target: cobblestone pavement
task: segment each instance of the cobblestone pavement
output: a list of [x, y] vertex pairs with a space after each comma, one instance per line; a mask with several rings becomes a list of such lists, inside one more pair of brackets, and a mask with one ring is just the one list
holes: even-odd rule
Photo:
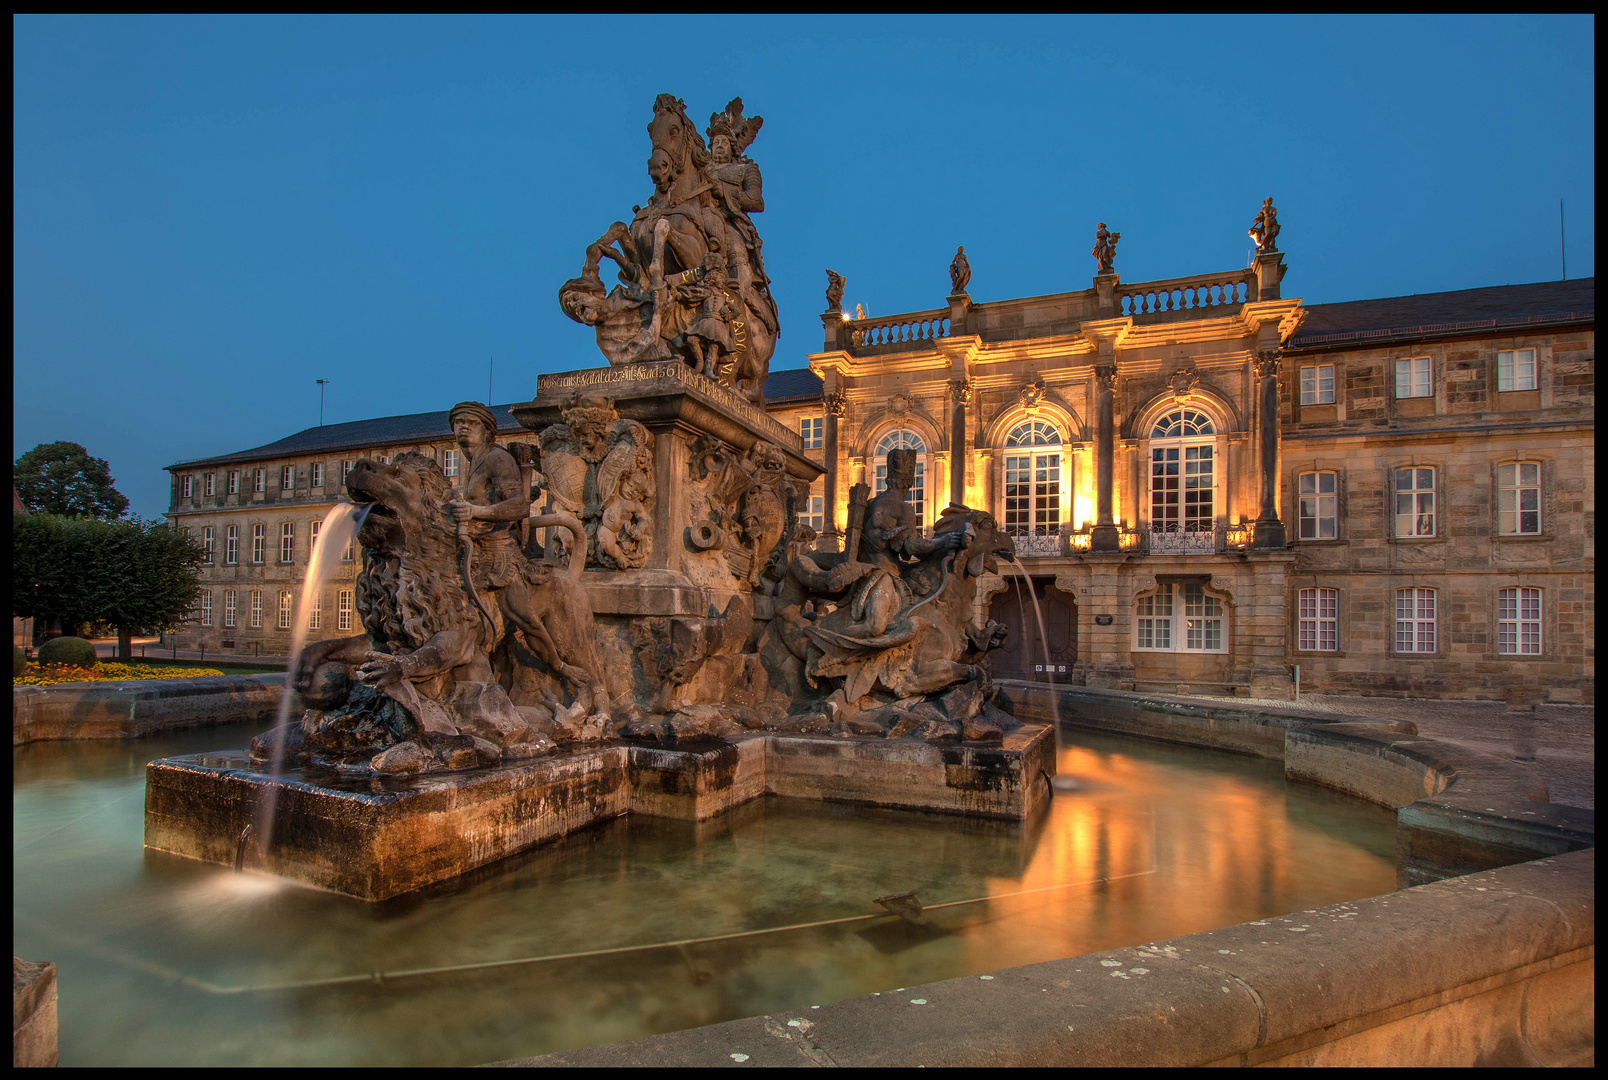
[[1416, 724], [1422, 735], [1476, 749], [1520, 762], [1536, 771], [1546, 783], [1554, 803], [1594, 810], [1594, 706], [1543, 704], [1529, 710], [1510, 712], [1503, 702], [1372, 697], [1302, 694], [1299, 701], [1198, 696], [1187, 700], [1323, 712], [1371, 718], [1408, 720]]

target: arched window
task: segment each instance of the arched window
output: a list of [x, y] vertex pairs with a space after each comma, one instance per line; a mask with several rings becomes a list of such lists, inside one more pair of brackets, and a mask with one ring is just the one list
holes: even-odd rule
[[1036, 419], [1023, 422], [1011, 430], [1005, 444], [1007, 449], [1016, 449], [1017, 453], [1007, 453], [1004, 458], [1004, 522], [1008, 533], [1013, 536], [1055, 536], [1060, 526], [1062, 469], [1061, 435], [1050, 421]]
[[924, 481], [926, 445], [919, 435], [907, 429], [897, 429], [886, 434], [877, 444], [874, 452], [875, 470], [873, 495], [882, 493], [887, 487], [887, 453], [894, 449], [910, 449], [916, 451], [915, 483], [906, 496], [906, 502], [912, 504], [918, 521], [925, 523], [925, 492]]
[[1210, 532], [1215, 525], [1215, 429], [1210, 417], [1196, 409], [1183, 408], [1170, 411], [1158, 418], [1151, 432], [1151, 528], [1153, 533]]

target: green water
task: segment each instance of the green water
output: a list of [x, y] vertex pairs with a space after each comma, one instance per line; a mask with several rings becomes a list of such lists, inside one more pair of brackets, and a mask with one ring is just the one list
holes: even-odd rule
[[[1070, 731], [1059, 768], [1082, 783], [1028, 825], [766, 798], [701, 825], [631, 817], [500, 863], [449, 886], [375, 905], [141, 849], [144, 765], [154, 758], [243, 746], [256, 729], [236, 726], [133, 743], [39, 743], [14, 750], [14, 955], [58, 963], [62, 1065], [466, 1065], [604, 1043], [1157, 939], [1390, 891], [1394, 888], [1394, 813], [1285, 778], [1277, 762]], [[930, 912], [927, 928], [881, 913], [873, 898], [913, 889]]]

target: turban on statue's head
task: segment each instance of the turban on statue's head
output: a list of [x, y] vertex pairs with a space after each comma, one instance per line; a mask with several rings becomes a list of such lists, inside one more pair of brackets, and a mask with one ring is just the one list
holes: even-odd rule
[[455, 404], [449, 412], [449, 424], [455, 425], [458, 415], [466, 413], [483, 425], [490, 437], [494, 438], [498, 430], [498, 423], [492, 411], [485, 405], [475, 401], [466, 401]]

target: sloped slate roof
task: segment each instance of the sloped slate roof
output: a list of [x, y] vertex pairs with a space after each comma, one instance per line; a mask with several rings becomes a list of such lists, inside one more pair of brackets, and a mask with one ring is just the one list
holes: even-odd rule
[[[379, 446], [444, 440], [452, 437], [447, 410], [312, 427], [269, 444], [231, 454], [178, 462], [168, 469], [206, 467]], [[821, 396], [821, 380], [805, 368], [770, 373], [765, 385], [767, 402], [807, 400]], [[490, 407], [497, 419], [499, 434], [510, 435], [526, 431], [511, 415], [511, 404]]]
[[1594, 319], [1594, 277], [1565, 281], [1491, 287], [1328, 304], [1307, 305], [1308, 316], [1290, 343], [1294, 348], [1334, 342], [1403, 337], [1529, 324], [1586, 321]]

